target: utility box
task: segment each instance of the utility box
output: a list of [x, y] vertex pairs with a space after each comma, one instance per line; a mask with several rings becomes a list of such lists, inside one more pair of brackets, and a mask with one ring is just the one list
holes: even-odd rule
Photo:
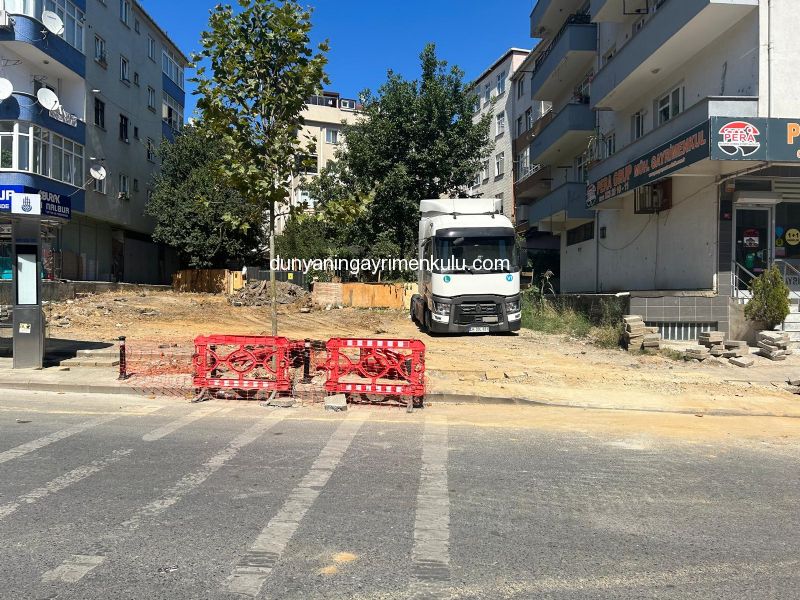
[[43, 367], [44, 356], [45, 318], [42, 309], [41, 294], [42, 290], [41, 281], [42, 266], [41, 245], [41, 226], [39, 220], [18, 219], [13, 223], [12, 234], [12, 267], [14, 271], [13, 302], [13, 369], [39, 368]]

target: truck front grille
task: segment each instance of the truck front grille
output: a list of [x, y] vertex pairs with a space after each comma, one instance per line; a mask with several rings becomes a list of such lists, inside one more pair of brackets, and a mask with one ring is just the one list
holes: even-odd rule
[[466, 325], [476, 323], [498, 323], [500, 314], [498, 305], [494, 303], [478, 302], [472, 303], [464, 303], [458, 306], [456, 318], [456, 323]]

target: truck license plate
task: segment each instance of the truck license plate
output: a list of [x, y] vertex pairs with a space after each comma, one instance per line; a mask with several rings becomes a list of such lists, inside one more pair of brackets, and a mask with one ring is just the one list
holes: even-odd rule
[[469, 329], [469, 333], [489, 333], [490, 329], [488, 326], [477, 326], [475, 327], [470, 327]]

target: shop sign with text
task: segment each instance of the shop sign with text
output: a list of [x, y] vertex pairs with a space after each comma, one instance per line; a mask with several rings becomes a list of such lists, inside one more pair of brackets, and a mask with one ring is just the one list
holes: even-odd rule
[[800, 162], [800, 119], [754, 118], [742, 118], [712, 117], [711, 122], [711, 159], [716, 160], [737, 160], [783, 162]]

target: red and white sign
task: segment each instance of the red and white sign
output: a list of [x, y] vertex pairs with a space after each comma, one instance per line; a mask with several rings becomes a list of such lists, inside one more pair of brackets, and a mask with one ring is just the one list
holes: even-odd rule
[[724, 125], [719, 131], [721, 139], [718, 143], [719, 148], [726, 154], [733, 157], [739, 153], [745, 157], [749, 156], [757, 152], [761, 147], [761, 143], [759, 137], [761, 134], [757, 127], [746, 121], [733, 121]]

